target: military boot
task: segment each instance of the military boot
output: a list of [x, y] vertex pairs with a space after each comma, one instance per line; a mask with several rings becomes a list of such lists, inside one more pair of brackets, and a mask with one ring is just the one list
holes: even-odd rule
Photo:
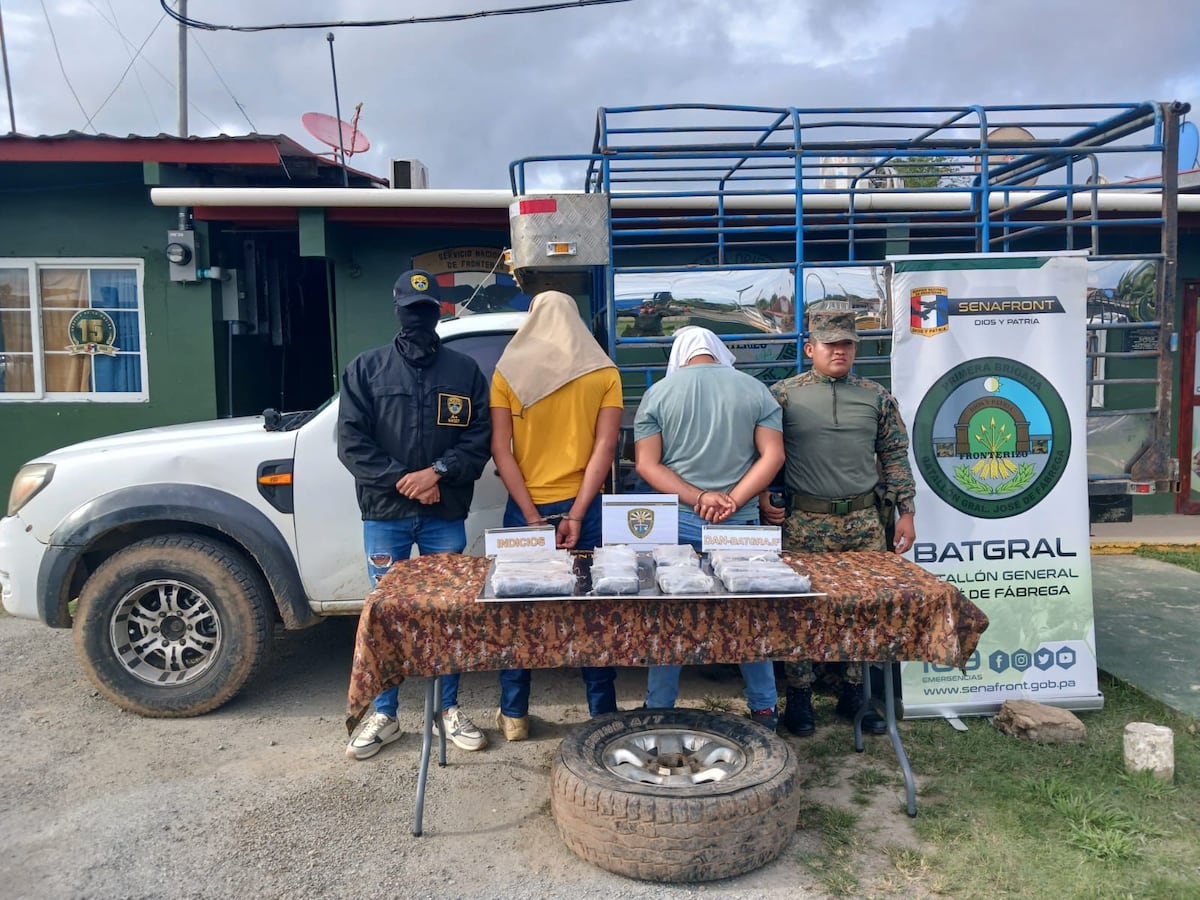
[[[862, 684], [844, 683], [835, 710], [837, 715], [852, 721], [864, 703]], [[888, 730], [885, 720], [872, 709], [868, 709], [862, 719], [862, 730], [864, 734], [882, 735]]]
[[815, 718], [812, 703], [812, 691], [810, 687], [802, 688], [793, 688], [789, 686], [786, 691], [786, 704], [783, 717], [784, 726], [792, 734], [803, 737], [811, 736], [815, 730]]

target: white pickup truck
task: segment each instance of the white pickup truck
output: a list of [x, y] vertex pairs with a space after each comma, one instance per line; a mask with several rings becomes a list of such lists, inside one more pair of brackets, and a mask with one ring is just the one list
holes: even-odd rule
[[[151, 717], [192, 716], [215, 709], [233, 697], [263, 664], [275, 622], [291, 630], [310, 626], [329, 615], [357, 613], [369, 588], [353, 480], [337, 458], [335, 398], [314, 412], [250, 417], [155, 428], [88, 441], [49, 453], [24, 465], [15, 478], [5, 518], [0, 519], [0, 597], [7, 612], [74, 631], [76, 649], [87, 675], [105, 697], [123, 708]], [[500, 354], [527, 314], [508, 312], [449, 319], [438, 326], [444, 344], [474, 357], [489, 379]], [[477, 483], [467, 526], [469, 552], [481, 553], [483, 528], [499, 525], [507, 493], [490, 465]]]

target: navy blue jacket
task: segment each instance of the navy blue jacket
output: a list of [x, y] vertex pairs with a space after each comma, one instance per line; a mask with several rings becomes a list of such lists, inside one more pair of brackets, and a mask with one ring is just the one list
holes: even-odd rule
[[[447, 520], [466, 518], [472, 500], [474, 486], [490, 456], [489, 385], [473, 358], [441, 346], [431, 365], [417, 368], [407, 361], [394, 343], [359, 354], [342, 374], [337, 438], [339, 458], [355, 478], [358, 502], [364, 520], [392, 520], [420, 513]], [[427, 506], [399, 494], [395, 484], [404, 474], [426, 468], [439, 458], [449, 470], [439, 481], [440, 501]]]

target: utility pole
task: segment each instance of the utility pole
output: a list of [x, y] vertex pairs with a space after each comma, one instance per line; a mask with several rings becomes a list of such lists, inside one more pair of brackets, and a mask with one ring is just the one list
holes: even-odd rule
[[10, 120], [10, 133], [16, 134], [16, 130], [15, 112], [12, 95], [11, 78], [8, 63], [7, 51], [2, 19], [2, 11], [0, 11], [0, 58], [3, 66]]
[[[187, 78], [188, 74], [187, 59], [187, 49], [188, 27], [182, 20], [178, 25], [178, 70], [177, 74], [178, 106], [178, 134], [185, 139], [188, 135], [188, 91]], [[177, 0], [177, 9], [181, 18], [187, 20], [187, 0]]]

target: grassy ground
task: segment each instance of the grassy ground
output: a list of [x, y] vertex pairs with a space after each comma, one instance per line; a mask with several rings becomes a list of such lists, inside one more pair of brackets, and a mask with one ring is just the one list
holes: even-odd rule
[[1174, 549], [1163, 546], [1156, 547], [1140, 547], [1135, 550], [1135, 555], [1162, 561], [1200, 572], [1200, 551], [1189, 548]]
[[[860, 897], [1047, 898], [1200, 898], [1200, 722], [1181, 716], [1126, 683], [1101, 674], [1104, 710], [1078, 714], [1089, 730], [1086, 743], [1045, 747], [1005, 736], [980, 717], [967, 719], [969, 731], [957, 733], [939, 719], [900, 723], [905, 745], [918, 778], [918, 817], [910, 822], [904, 814], [902, 781], [889, 742], [869, 737], [865, 755], [846, 755], [847, 729], [831, 717], [831, 698], [818, 698], [819, 730], [813, 739], [795, 742], [807, 774], [798, 842], [805, 864], [830, 896]], [[1123, 728], [1135, 720], [1170, 726], [1175, 731], [1175, 779], [1169, 784], [1123, 771]], [[1164, 547], [1138, 549], [1137, 554], [1200, 572], [1200, 550]]]
[[[1195, 724], [1120, 681], [1104, 679], [1105, 709], [1080, 715], [1088, 729], [1088, 740], [1082, 745], [1040, 746], [1008, 737], [976, 720], [967, 734], [952, 733], [944, 724], [914, 723], [906, 742], [915, 770], [932, 774], [923, 782], [917, 832], [932, 848], [929, 863], [958, 897], [1188, 897], [1200, 893], [1200, 861], [1195, 853], [1200, 833], [1200, 741]], [[1175, 732], [1176, 776], [1172, 785], [1123, 772], [1123, 728], [1134, 720], [1171, 726]]]
[[[847, 729], [829, 717], [827, 697], [818, 707], [822, 725], [813, 739], [795, 742], [806, 773], [798, 846], [805, 865], [831, 896], [859, 897], [1186, 898], [1200, 895], [1200, 729], [1195, 721], [1181, 716], [1122, 682], [1102, 676], [1105, 709], [1079, 714], [1089, 730], [1086, 743], [1045, 747], [1001, 734], [983, 718], [968, 718], [969, 731], [957, 733], [939, 719], [901, 723], [905, 746], [918, 778], [918, 818], [909, 821], [904, 813], [902, 782], [889, 742], [869, 737], [863, 756], [846, 753]], [[1143, 773], [1126, 775], [1123, 762], [1123, 728], [1134, 720], [1171, 726], [1175, 732], [1176, 779], [1166, 785]]]

